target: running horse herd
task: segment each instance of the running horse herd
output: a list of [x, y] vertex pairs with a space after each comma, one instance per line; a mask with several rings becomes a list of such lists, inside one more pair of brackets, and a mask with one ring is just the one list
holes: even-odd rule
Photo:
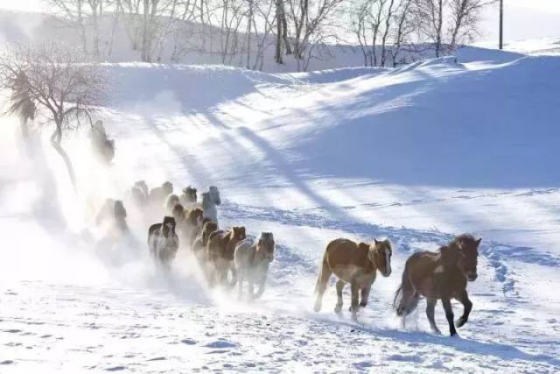
[[[169, 182], [150, 190], [144, 181], [138, 181], [130, 191], [127, 202], [142, 210], [164, 216], [162, 221], [149, 226], [147, 242], [152, 259], [165, 269], [169, 268], [179, 250], [189, 251], [196, 259], [210, 287], [221, 286], [229, 289], [237, 285], [240, 298], [243, 294], [243, 283], [247, 281], [249, 297], [254, 300], [264, 293], [269, 264], [274, 260], [275, 240], [271, 232], [262, 232], [257, 240], [247, 237], [245, 226], [235, 226], [225, 230], [218, 227], [217, 207], [221, 204], [220, 194], [216, 186], [210, 186], [207, 192], [202, 193], [202, 202], [198, 202], [197, 189], [189, 186], [179, 195], [173, 194], [173, 185]], [[461, 327], [467, 322], [473, 305], [468, 296], [467, 284], [477, 278], [478, 247], [481, 241], [468, 234], [461, 234], [435, 252], [425, 251], [415, 253], [406, 260], [401, 283], [395, 295], [393, 306], [398, 316], [404, 318], [415, 310], [421, 297], [426, 297], [426, 314], [432, 330], [436, 333], [440, 333], [434, 318], [436, 303], [441, 299], [451, 336], [456, 335], [456, 327]], [[335, 309], [336, 314], [341, 314], [343, 303], [342, 293], [346, 283], [351, 285], [351, 304], [349, 309], [353, 320], [357, 320], [358, 310], [367, 306], [370, 291], [378, 272], [385, 277], [391, 276], [392, 243], [388, 240], [376, 240], [372, 243], [357, 242], [347, 239], [336, 239], [328, 243], [323, 256], [315, 289], [316, 297], [314, 311], [321, 311], [323, 294], [332, 275], [336, 276], [337, 303]], [[98, 216], [98, 223], [108, 217], [113, 219], [115, 230], [125, 233], [128, 229], [126, 222], [126, 210], [122, 201], [107, 199]], [[451, 299], [457, 299], [465, 308], [462, 315], [455, 324]]]

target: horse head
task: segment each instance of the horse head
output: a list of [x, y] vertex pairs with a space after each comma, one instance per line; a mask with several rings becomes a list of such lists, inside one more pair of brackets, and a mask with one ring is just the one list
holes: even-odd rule
[[468, 234], [463, 234], [456, 238], [454, 242], [459, 250], [459, 254], [457, 262], [458, 267], [466, 278], [471, 282], [477, 279], [478, 248], [482, 239], [476, 239], [472, 236]]
[[203, 241], [203, 245], [206, 245], [209, 237], [211, 233], [218, 230], [218, 226], [216, 222], [209, 220], [208, 221], [204, 223], [202, 234]]
[[176, 222], [180, 222], [184, 220], [184, 209], [182, 205], [178, 203], [174, 205], [172, 212], [173, 217], [175, 218]]
[[164, 217], [162, 229], [163, 229], [164, 236], [168, 236], [170, 232], [171, 233], [174, 234], [175, 232], [176, 223], [175, 218], [169, 216], [165, 216], [167, 217]]
[[257, 251], [261, 254], [263, 258], [269, 262], [273, 261], [274, 257], [275, 243], [274, 238], [272, 233], [268, 232], [262, 232], [257, 245]]
[[242, 227], [233, 227], [231, 230], [233, 234], [232, 237], [237, 242], [239, 242], [245, 239], [246, 237], [246, 231], [245, 227], [241, 226]]
[[174, 194], [172, 194], [167, 197], [166, 206], [166, 208], [170, 211], [172, 211], [177, 204], [180, 204], [180, 200], [178, 196]]
[[188, 202], [195, 203], [197, 200], [197, 189], [190, 186], [189, 186], [183, 190], [183, 191], [187, 198]]
[[392, 246], [389, 240], [387, 239], [380, 241], [374, 238], [374, 243], [370, 247], [368, 255], [370, 259], [385, 278], [386, 277], [390, 276], [392, 271], [391, 266]]

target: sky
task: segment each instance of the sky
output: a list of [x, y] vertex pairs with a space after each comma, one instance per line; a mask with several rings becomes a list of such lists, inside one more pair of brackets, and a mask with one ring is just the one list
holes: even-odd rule
[[[560, 0], [504, 0], [505, 23], [504, 26], [505, 42], [546, 37], [560, 37]], [[496, 5], [487, 8], [483, 16], [483, 20], [481, 24], [481, 34], [478, 41], [483, 42], [497, 42], [498, 36], [498, 6]], [[46, 0], [0, 0], [0, 8], [12, 9], [30, 11], [44, 11], [48, 9], [44, 6]]]

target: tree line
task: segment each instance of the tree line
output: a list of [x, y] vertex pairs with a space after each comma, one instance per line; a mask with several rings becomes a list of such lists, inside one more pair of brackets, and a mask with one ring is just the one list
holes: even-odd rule
[[179, 62], [190, 53], [195, 53], [214, 56], [223, 64], [241, 66], [261, 71], [267, 57], [281, 65], [289, 59], [295, 61], [299, 70], [307, 70], [311, 60], [326, 58], [336, 44], [354, 45], [362, 52], [365, 66], [395, 66], [417, 56], [429, 55], [438, 57], [452, 52], [459, 46], [472, 41], [476, 36], [482, 9], [495, 0], [43, 0], [65, 25], [73, 29], [79, 37], [84, 53], [99, 59], [109, 58], [114, 53], [116, 37], [119, 33], [124, 33], [130, 48], [139, 60], [146, 62]]

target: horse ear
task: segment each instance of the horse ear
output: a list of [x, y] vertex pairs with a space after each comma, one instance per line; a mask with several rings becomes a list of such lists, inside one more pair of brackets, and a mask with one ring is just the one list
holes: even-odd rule
[[377, 245], [380, 243], [377, 239], [374, 239], [374, 243]]
[[477, 247], [480, 245], [482, 238], [480, 238], [476, 240], [476, 243]]

